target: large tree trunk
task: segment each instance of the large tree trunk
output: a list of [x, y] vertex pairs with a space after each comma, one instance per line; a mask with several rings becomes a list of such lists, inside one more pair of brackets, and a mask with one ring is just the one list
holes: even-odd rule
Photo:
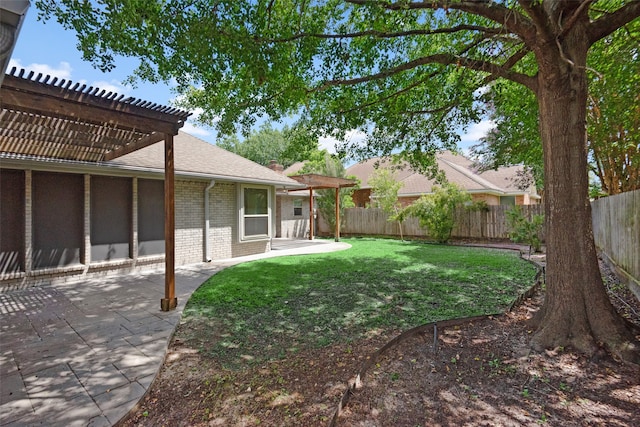
[[[586, 142], [586, 105], [587, 97], [586, 58], [588, 46], [586, 35], [579, 22], [574, 29], [565, 35], [558, 50], [550, 49], [536, 51], [539, 66], [538, 93], [541, 137], [544, 152], [546, 237], [547, 254], [545, 302], [533, 322], [537, 328], [532, 340], [535, 348], [571, 347], [591, 355], [603, 345], [614, 354], [628, 360], [639, 361], [637, 344], [628, 323], [617, 314], [608, 297], [600, 274], [593, 235], [590, 203], [588, 197], [587, 153]], [[549, 42], [555, 44], [555, 35]]]

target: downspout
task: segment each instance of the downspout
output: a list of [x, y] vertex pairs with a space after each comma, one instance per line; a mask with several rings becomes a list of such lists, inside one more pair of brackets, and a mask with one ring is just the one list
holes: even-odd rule
[[204, 216], [205, 220], [204, 225], [204, 262], [211, 262], [211, 257], [209, 256], [210, 250], [210, 240], [209, 236], [210, 232], [209, 228], [210, 224], [209, 203], [209, 191], [213, 188], [215, 184], [215, 180], [211, 180], [211, 181], [204, 191]]

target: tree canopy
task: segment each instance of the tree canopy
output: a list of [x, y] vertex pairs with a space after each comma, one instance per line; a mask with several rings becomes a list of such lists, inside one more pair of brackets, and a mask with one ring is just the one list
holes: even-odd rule
[[[203, 108], [202, 121], [230, 134], [241, 128], [247, 134], [259, 116], [267, 116], [274, 121], [295, 113], [312, 131], [342, 139], [347, 131], [360, 130], [368, 135], [364, 144], [346, 141], [340, 151], [360, 158], [398, 152], [415, 167], [433, 164], [435, 150], [451, 148], [459, 138], [459, 129], [481, 118], [483, 111], [478, 102], [487, 84], [502, 79], [521, 85], [536, 96], [544, 163], [547, 260], [545, 301], [533, 322], [532, 346], [537, 349], [564, 345], [592, 354], [602, 345], [626, 360], [640, 361], [635, 334], [613, 309], [602, 283], [593, 236], [588, 191], [586, 140], [589, 47], [640, 17], [639, 0], [330, 0], [184, 1], [174, 0], [78, 2], [74, 0], [37, 0], [44, 18], [54, 17], [78, 34], [78, 46], [85, 58], [103, 70], [114, 66], [117, 54], [141, 59], [133, 77], [153, 81], [175, 80], [186, 106]], [[617, 33], [624, 38], [629, 36], [623, 29]]]
[[262, 165], [267, 166], [271, 160], [275, 160], [285, 168], [297, 162], [311, 159], [314, 154], [320, 153], [317, 137], [314, 144], [313, 135], [305, 134], [304, 129], [285, 126], [282, 130], [274, 129], [270, 123], [263, 123], [258, 130], [252, 130], [247, 138], [240, 140], [237, 135], [226, 136], [219, 139], [216, 145]]
[[[587, 111], [589, 169], [598, 179], [606, 194], [615, 194], [640, 188], [640, 60], [640, 21], [634, 21], [626, 26], [624, 30], [610, 35], [591, 46], [588, 60], [589, 92]], [[522, 86], [509, 81], [497, 81], [492, 84], [483, 97], [492, 118], [496, 125], [480, 143], [472, 148], [473, 153], [479, 158], [482, 168], [487, 169], [521, 163], [529, 167], [539, 187], [543, 184], [543, 161], [542, 144], [539, 133], [538, 107], [535, 94]]]

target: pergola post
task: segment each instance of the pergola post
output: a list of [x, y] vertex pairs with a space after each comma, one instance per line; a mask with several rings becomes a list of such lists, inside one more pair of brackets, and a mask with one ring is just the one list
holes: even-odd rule
[[169, 134], [165, 134], [164, 140], [165, 144], [165, 170], [164, 193], [164, 217], [165, 257], [165, 297], [161, 299], [161, 311], [167, 311], [175, 309], [177, 305], [177, 298], [175, 295], [175, 190], [174, 157], [173, 135]]
[[335, 188], [335, 219], [336, 217], [335, 226], [335, 241], [338, 242], [340, 241], [340, 188], [339, 186]]
[[335, 235], [335, 241], [340, 242], [340, 216], [339, 212], [340, 206], [340, 189], [343, 188], [352, 187], [356, 186], [356, 182], [351, 179], [327, 176], [316, 174], [304, 174], [289, 177], [300, 183], [305, 184], [310, 191], [310, 241], [313, 237], [313, 189], [326, 189], [335, 188], [335, 214], [336, 218]]
[[309, 240], [313, 240], [315, 231], [314, 229], [314, 225], [315, 221], [314, 214], [313, 188], [309, 188], [310, 193], [309, 200]]

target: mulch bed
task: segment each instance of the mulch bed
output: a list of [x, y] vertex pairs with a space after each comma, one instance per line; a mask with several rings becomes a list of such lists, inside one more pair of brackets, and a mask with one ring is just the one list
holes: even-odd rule
[[[640, 367], [617, 362], [609, 357], [590, 359], [561, 348], [534, 354], [527, 344], [531, 332], [525, 322], [540, 306], [543, 296], [538, 292], [505, 315], [473, 321], [439, 329], [435, 347], [433, 329], [428, 329], [394, 345], [371, 364], [357, 389], [351, 391], [346, 405], [335, 420], [336, 426], [507, 426], [536, 425], [569, 426], [640, 426]], [[146, 397], [121, 425], [126, 426], [326, 426], [331, 423], [345, 391], [356, 379], [356, 374], [377, 350], [403, 331], [379, 330], [356, 342], [290, 354], [287, 358], [236, 370], [223, 369], [215, 360], [205, 358], [181, 339], [191, 328], [188, 322], [179, 326], [170, 346], [165, 363]], [[640, 302], [603, 266], [604, 277], [613, 303], [626, 317], [640, 325]]]

